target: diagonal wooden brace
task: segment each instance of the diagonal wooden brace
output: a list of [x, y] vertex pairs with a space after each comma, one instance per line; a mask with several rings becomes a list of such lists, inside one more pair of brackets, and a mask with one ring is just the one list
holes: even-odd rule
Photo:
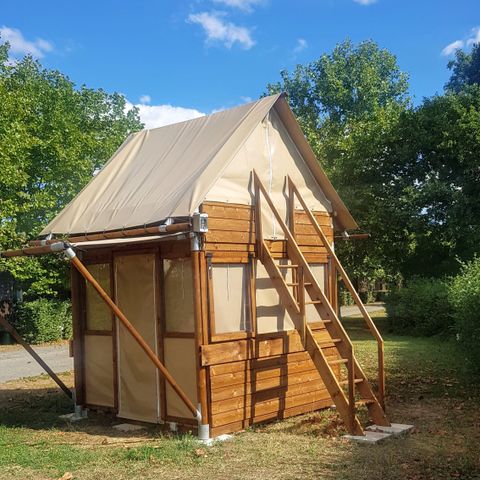
[[60, 379], [53, 371], [44, 361], [32, 348], [28, 343], [26, 343], [16, 330], [6, 319], [3, 311], [4, 307], [2, 305], [2, 311], [0, 314], [0, 324], [15, 340], [19, 344], [23, 346], [23, 347], [34, 359], [45, 371], [52, 379], [70, 399], [73, 400], [73, 396], [72, 392]]

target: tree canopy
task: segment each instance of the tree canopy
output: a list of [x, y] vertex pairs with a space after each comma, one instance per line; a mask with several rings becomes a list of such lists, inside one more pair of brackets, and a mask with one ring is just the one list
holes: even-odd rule
[[[9, 61], [9, 44], [2, 44], [0, 48], [0, 161], [0, 245], [2, 249], [19, 246], [38, 234], [39, 230], [69, 202], [113, 153], [131, 132], [142, 129], [137, 109], [125, 110], [126, 100], [122, 95], [116, 93], [110, 94], [101, 89], [96, 90], [83, 86], [79, 88], [61, 72], [44, 69], [39, 62], [28, 56], [14, 63]], [[24, 284], [29, 294], [52, 293], [52, 288], [61, 289], [62, 276], [56, 268], [46, 268], [52, 259], [29, 259], [16, 261], [8, 261], [2, 265]]]
[[467, 86], [471, 85], [480, 84], [480, 45], [479, 43], [473, 45], [471, 52], [466, 52], [460, 49], [455, 52], [455, 59], [450, 61], [448, 64], [448, 68], [453, 72], [446, 86], [446, 91], [459, 92]]
[[474, 45], [471, 53], [458, 52], [454, 62], [449, 65], [453, 72], [445, 94], [426, 99], [417, 107], [413, 106], [408, 94], [408, 77], [398, 66], [395, 56], [370, 40], [356, 45], [346, 41], [308, 65], [298, 65], [292, 73], [282, 70], [280, 82], [267, 85], [268, 92], [286, 91], [292, 108], [296, 114], [319, 160], [360, 226], [372, 236], [369, 240], [339, 244], [339, 251], [351, 274], [357, 278], [406, 278], [419, 274], [436, 276], [454, 272], [459, 266], [458, 257], [464, 260], [472, 257], [479, 243], [480, 208], [478, 204], [480, 182], [478, 153], [480, 149], [480, 90], [479, 47]]

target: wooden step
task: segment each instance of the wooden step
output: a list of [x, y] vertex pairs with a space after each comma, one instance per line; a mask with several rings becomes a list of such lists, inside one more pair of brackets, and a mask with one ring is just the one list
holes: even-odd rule
[[[348, 380], [344, 380], [339, 382], [339, 384], [342, 386], [348, 385], [349, 383], [349, 381]], [[359, 379], [355, 379], [354, 382], [356, 384], [362, 383], [365, 380], [360, 378]]]
[[373, 399], [361, 399], [355, 402], [355, 406], [364, 406], [376, 403], [377, 402]]
[[328, 361], [329, 364], [332, 365], [347, 364], [349, 360], [347, 359], [342, 359], [344, 358], [340, 359]]
[[293, 264], [281, 265], [283, 264], [277, 264], [277, 267], [280, 268], [298, 268], [299, 265]]
[[305, 305], [311, 305], [320, 304], [323, 302], [320, 300], [317, 300], [313, 301], [307, 301], [306, 300]]
[[332, 346], [332, 344], [340, 343], [342, 340], [338, 338], [336, 338], [328, 341], [318, 342], [317, 343], [320, 348], [327, 348]]

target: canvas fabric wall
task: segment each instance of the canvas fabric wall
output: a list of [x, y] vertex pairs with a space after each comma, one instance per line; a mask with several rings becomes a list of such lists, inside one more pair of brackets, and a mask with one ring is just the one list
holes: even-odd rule
[[[117, 318], [118, 344], [118, 359], [119, 417], [150, 422], [158, 422], [160, 414], [159, 385], [158, 373], [152, 362], [123, 325]], [[143, 255], [136, 254], [116, 257], [115, 262], [116, 296], [117, 304], [153, 351], [158, 354], [157, 338], [157, 309], [155, 291], [156, 286], [155, 255], [151, 254]]]
[[[257, 329], [257, 333], [266, 333], [290, 330], [294, 329], [293, 321], [281, 302], [278, 293], [273, 284], [265, 268], [261, 262], [257, 261], [256, 270], [256, 295]], [[311, 264], [310, 267], [316, 279], [323, 291], [325, 291], [325, 264]], [[309, 323], [319, 322], [320, 318], [316, 308], [312, 305], [306, 305], [306, 318]], [[292, 277], [291, 269], [281, 269], [281, 272], [286, 282], [292, 282]], [[307, 293], [306, 300], [309, 300]]]
[[[335, 207], [336, 221], [345, 228], [358, 228], [355, 222], [319, 165], [283, 95], [273, 95], [251, 103], [192, 120], [132, 134], [83, 190], [42, 230], [41, 235], [64, 234], [68, 235], [124, 229], [162, 221], [169, 217], [191, 216], [205, 199], [251, 204], [248, 181], [254, 167], [277, 201], [281, 198], [283, 204], [282, 191], [285, 174], [289, 172], [310, 206], [316, 209], [332, 211], [331, 202]], [[327, 193], [328, 201], [322, 191]]]
[[[310, 268], [321, 288], [324, 293], [325, 291], [325, 274], [326, 264], [309, 264]], [[305, 310], [307, 322], [311, 323], [318, 322], [320, 319], [319, 315], [314, 305], [307, 305]], [[306, 300], [310, 300], [307, 293]]]
[[213, 295], [214, 303], [215, 327], [215, 334], [227, 333], [251, 330], [249, 280], [249, 270], [247, 265], [243, 264], [213, 264], [212, 269]]
[[[253, 203], [253, 188], [251, 176], [251, 171], [255, 169], [281, 216], [287, 223], [288, 188], [285, 181], [287, 174], [291, 177], [310, 209], [317, 211], [331, 212], [332, 208], [309, 168], [300, 154], [275, 110], [271, 110], [262, 122], [257, 126], [239, 151], [207, 194], [205, 200], [249, 205]], [[265, 238], [278, 239], [285, 238], [282, 231], [265, 201], [262, 201], [263, 211], [263, 234]], [[297, 199], [296, 208], [302, 209]]]
[[167, 260], [163, 260], [164, 278], [165, 320], [165, 327], [167, 332], [190, 333], [194, 333], [193, 277], [192, 266], [190, 258], [180, 258], [182, 259]]
[[[165, 366], [195, 406], [198, 402], [197, 397], [196, 369], [195, 358], [195, 343], [193, 338], [167, 338], [164, 338], [164, 352]], [[167, 382], [166, 387], [166, 408], [168, 416], [186, 418], [192, 419], [192, 414]]]
[[[112, 312], [88, 281], [86, 283], [86, 288], [85, 292], [86, 300], [86, 330], [109, 331], [112, 329]], [[110, 264], [91, 264], [86, 266], [89, 271], [109, 296], [111, 296], [111, 275]]]
[[[294, 325], [290, 316], [280, 301], [280, 298], [277, 291], [273, 285], [270, 277], [263, 264], [259, 260], [256, 263], [256, 302], [257, 324], [257, 331], [259, 334], [266, 333], [290, 330], [294, 329]], [[287, 282], [291, 281], [291, 269], [283, 269], [282, 273]]]
[[112, 337], [104, 335], [86, 335], [84, 338], [84, 350], [85, 386], [86, 402], [90, 405], [112, 407], [114, 406], [114, 385], [113, 352]]

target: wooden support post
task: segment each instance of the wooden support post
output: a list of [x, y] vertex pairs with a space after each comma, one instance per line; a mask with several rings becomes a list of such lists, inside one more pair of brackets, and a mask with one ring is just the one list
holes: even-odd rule
[[262, 220], [261, 197], [259, 185], [259, 182], [254, 181], [255, 205], [255, 223], [256, 239], [257, 257], [261, 259], [263, 258], [263, 235]]
[[200, 405], [202, 417], [201, 425], [209, 425], [208, 417], [207, 386], [207, 376], [206, 367], [202, 366], [201, 361], [201, 348], [204, 343], [204, 330], [205, 326], [204, 317], [204, 310], [202, 307], [203, 295], [206, 295], [205, 283], [201, 281], [201, 262], [206, 263], [204, 252], [196, 251], [192, 251], [193, 282], [194, 304], [195, 332], [195, 343], [197, 379], [197, 394]]
[[162, 376], [167, 380], [177, 394], [179, 396], [195, 418], [199, 418], [197, 409], [172, 376], [143, 338], [118, 307], [90, 273], [77, 256], [69, 256], [70, 260], [73, 265], [80, 273], [93, 287], [97, 292], [101, 298], [113, 312], [122, 323], [135, 340], [144, 351], [159, 371]]
[[24, 348], [45, 371], [52, 379], [71, 400], [73, 399], [73, 395], [71, 391], [60, 379], [55, 373], [32, 348], [29, 344], [27, 344], [10, 323], [6, 319], [2, 312], [0, 315], [0, 325]]
[[72, 313], [73, 354], [75, 392], [76, 396], [75, 400], [77, 405], [85, 405], [86, 401], [85, 394], [85, 380], [84, 376], [85, 372], [84, 363], [84, 346], [85, 292], [84, 283], [80, 274], [76, 269], [72, 268], [70, 273], [71, 277], [71, 291]]

